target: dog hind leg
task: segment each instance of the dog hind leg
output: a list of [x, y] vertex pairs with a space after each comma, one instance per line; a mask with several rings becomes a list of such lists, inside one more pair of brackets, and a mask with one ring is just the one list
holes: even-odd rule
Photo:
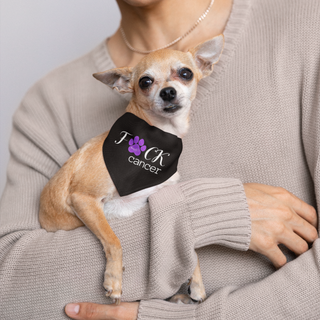
[[203, 283], [202, 278], [200, 267], [199, 258], [198, 259], [197, 265], [196, 267], [190, 280], [189, 279], [188, 288], [188, 292], [191, 298], [195, 301], [199, 302], [203, 302], [206, 298], [205, 288]]

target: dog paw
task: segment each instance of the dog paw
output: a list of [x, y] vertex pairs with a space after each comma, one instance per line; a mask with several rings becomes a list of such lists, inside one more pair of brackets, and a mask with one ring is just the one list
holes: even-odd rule
[[116, 304], [120, 304], [122, 292], [121, 285], [121, 278], [113, 276], [109, 274], [105, 274], [105, 279], [103, 285], [105, 289], [105, 295], [110, 298], [113, 299]]
[[130, 153], [134, 153], [137, 157], [138, 156], [143, 152], [145, 151], [147, 147], [144, 144], [144, 139], [140, 139], [139, 136], [135, 136], [134, 138], [129, 140], [129, 146], [128, 150]]
[[192, 276], [192, 278], [189, 280], [188, 287], [188, 293], [191, 299], [196, 302], [200, 303], [204, 301], [206, 299], [206, 295], [204, 286], [202, 282], [203, 281], [195, 281]]
[[191, 297], [185, 294], [177, 294], [170, 298], [169, 302], [175, 303], [178, 304], [196, 304], [199, 303], [195, 301], [190, 298]]

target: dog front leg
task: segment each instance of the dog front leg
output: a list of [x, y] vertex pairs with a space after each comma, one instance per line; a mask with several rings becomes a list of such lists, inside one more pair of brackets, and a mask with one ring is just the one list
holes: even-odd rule
[[115, 300], [116, 304], [120, 303], [122, 291], [122, 248], [119, 240], [112, 230], [105, 217], [100, 201], [93, 197], [82, 193], [73, 193], [71, 196], [71, 200], [72, 206], [78, 217], [97, 237], [100, 241], [104, 249], [107, 262], [104, 277], [104, 281], [103, 285], [106, 291], [106, 296], [108, 296]]

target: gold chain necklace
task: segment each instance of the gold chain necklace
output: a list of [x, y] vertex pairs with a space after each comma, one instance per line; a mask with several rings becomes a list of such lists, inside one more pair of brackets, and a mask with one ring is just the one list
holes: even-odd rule
[[214, 0], [211, 0], [211, 1], [208, 7], [205, 11], [198, 19], [194, 25], [183, 35], [179, 37], [173, 41], [166, 45], [162, 47], [156, 49], [144, 51], [133, 48], [128, 41], [122, 26], [120, 26], [120, 31], [123, 39], [126, 45], [131, 51], [136, 52], [142, 54], [146, 54], [157, 51], [158, 50], [167, 48], [173, 45], [184, 38], [194, 30], [205, 18], [209, 12], [214, 2]]

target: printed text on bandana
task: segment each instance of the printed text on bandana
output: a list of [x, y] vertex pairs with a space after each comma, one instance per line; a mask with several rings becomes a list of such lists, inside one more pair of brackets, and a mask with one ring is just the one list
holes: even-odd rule
[[148, 148], [144, 143], [144, 138], [141, 139], [137, 136], [133, 137], [133, 134], [125, 131], [120, 132], [120, 137], [119, 141], [115, 141], [115, 144], [119, 144], [123, 142], [128, 142], [129, 147], [128, 148], [128, 152], [136, 155], [137, 156], [143, 154], [143, 160], [137, 158], [132, 155], [128, 156], [128, 162], [140, 167], [151, 172], [152, 173], [157, 174], [162, 169], [159, 167], [165, 167], [165, 162], [164, 157], [170, 156], [170, 154], [166, 153], [162, 150], [156, 147], [152, 147]]
[[102, 151], [106, 166], [114, 184], [120, 196], [124, 196], [162, 183], [170, 178], [177, 170], [178, 160], [182, 150], [182, 143], [181, 139], [156, 127], [150, 125], [145, 121], [130, 113], [126, 113], [115, 122], [104, 142]]

